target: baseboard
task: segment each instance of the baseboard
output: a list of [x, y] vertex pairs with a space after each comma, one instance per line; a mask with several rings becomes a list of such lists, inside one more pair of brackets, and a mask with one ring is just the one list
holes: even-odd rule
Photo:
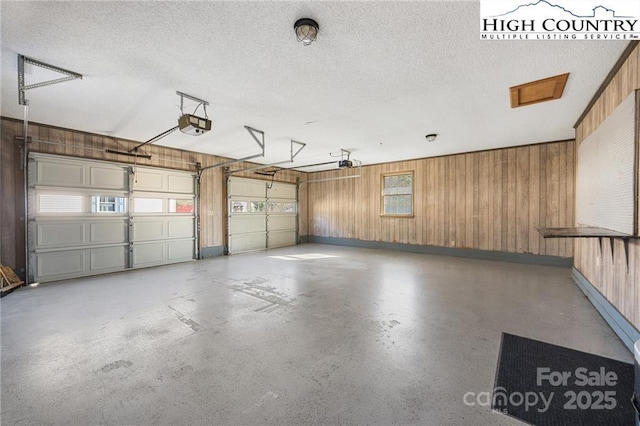
[[212, 246], [210, 247], [201, 247], [200, 250], [200, 259], [222, 256], [224, 255], [224, 246]]
[[571, 267], [573, 263], [573, 258], [543, 255], [537, 255], [522, 253], [514, 253], [497, 251], [466, 249], [432, 246], [394, 243], [340, 238], [312, 236], [307, 236], [308, 242], [326, 244], [368, 248], [383, 249], [409, 252], [441, 255], [477, 259], [503, 261], [519, 263], [563, 267]]
[[605, 320], [622, 341], [633, 354], [634, 351], [633, 346], [636, 341], [640, 340], [640, 332], [618, 311], [616, 307], [609, 302], [576, 268], [572, 268], [572, 278]]
[[305, 235], [301, 236], [299, 236], [299, 242], [300, 244], [309, 242], [309, 236]]

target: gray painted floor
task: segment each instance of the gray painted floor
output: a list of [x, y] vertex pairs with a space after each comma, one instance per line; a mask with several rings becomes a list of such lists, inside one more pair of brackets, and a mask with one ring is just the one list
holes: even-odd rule
[[633, 358], [571, 280], [569, 269], [308, 244], [296, 247], [49, 284], [19, 290], [2, 299], [2, 424], [365, 424], [520, 424], [483, 406], [467, 406], [462, 402], [465, 392], [484, 392], [492, 390], [502, 331], [631, 362]]

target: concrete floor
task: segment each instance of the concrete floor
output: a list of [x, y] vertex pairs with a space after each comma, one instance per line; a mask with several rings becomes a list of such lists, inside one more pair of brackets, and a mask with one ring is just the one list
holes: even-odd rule
[[515, 419], [492, 413], [489, 407], [464, 405], [463, 394], [492, 390], [502, 331], [631, 362], [633, 358], [572, 281], [568, 269], [331, 246], [308, 244], [289, 248], [48, 284], [19, 290], [2, 299], [1, 408], [2, 424], [372, 424], [520, 424]]

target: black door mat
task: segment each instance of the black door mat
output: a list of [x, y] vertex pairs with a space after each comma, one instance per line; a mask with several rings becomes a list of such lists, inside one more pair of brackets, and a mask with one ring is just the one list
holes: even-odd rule
[[492, 397], [492, 408], [497, 411], [535, 425], [635, 425], [635, 413], [631, 404], [634, 382], [634, 368], [631, 364], [503, 332], [495, 385]]

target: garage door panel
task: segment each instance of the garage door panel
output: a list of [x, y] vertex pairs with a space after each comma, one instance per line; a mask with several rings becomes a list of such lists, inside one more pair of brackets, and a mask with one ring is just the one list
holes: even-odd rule
[[112, 271], [125, 269], [127, 264], [127, 252], [128, 248], [124, 246], [119, 246], [117, 247], [111, 247], [94, 249], [90, 250], [89, 259], [89, 268], [91, 272], [102, 272], [107, 270]]
[[165, 242], [167, 241], [135, 244], [133, 248], [133, 258], [135, 267], [144, 266], [150, 266], [189, 260], [193, 259], [194, 251], [194, 240], [190, 239]]
[[190, 176], [170, 175], [168, 177], [168, 185], [167, 189], [169, 192], [186, 193], [193, 193], [193, 178]]
[[244, 233], [266, 232], [266, 216], [262, 215], [235, 215], [229, 218], [229, 223], [230, 235], [236, 235]]
[[85, 272], [85, 263], [86, 251], [78, 250], [74, 251], [69, 251], [42, 253], [36, 255], [37, 273], [36, 279], [40, 280], [50, 278], [62, 276], [76, 276]]
[[65, 157], [42, 154], [37, 154], [35, 167], [30, 170], [30, 184], [35, 186], [64, 187], [77, 189], [81, 188], [90, 189], [109, 189], [126, 190], [128, 183], [128, 168], [122, 166], [91, 162]]
[[234, 178], [230, 178], [228, 191], [229, 195], [236, 196], [242, 196], [260, 198], [266, 198], [266, 182], [264, 181], [249, 179]]
[[162, 191], [167, 188], [163, 184], [164, 179], [164, 175], [161, 171], [156, 171], [146, 170], [138, 168], [135, 173], [134, 190], [143, 191]]
[[123, 245], [119, 246], [94, 248], [86, 249], [49, 252], [39, 253], [35, 254], [36, 273], [35, 278], [38, 281], [48, 281], [67, 278], [79, 277], [109, 272], [119, 271], [126, 268], [127, 260], [127, 247]]
[[269, 248], [288, 246], [296, 244], [296, 233], [289, 231], [270, 231], [268, 236]]
[[158, 218], [135, 218], [132, 223], [133, 241], [147, 241], [172, 239], [181, 238], [194, 238], [194, 221], [193, 217], [186, 217], [182, 218], [172, 217], [160, 217]]
[[194, 190], [194, 182], [192, 174], [160, 170], [138, 168], [136, 171], [136, 178], [134, 182], [134, 190], [139, 191], [164, 192], [184, 194], [193, 194]]
[[266, 232], [264, 233], [242, 234], [237, 234], [230, 238], [230, 244], [229, 251], [232, 253], [238, 253], [256, 250], [266, 249]]
[[158, 264], [163, 262], [166, 258], [165, 250], [166, 248], [166, 244], [162, 242], [156, 243], [138, 244], [133, 246], [133, 258], [134, 266], [138, 266], [152, 264]]
[[89, 223], [90, 235], [90, 243], [95, 244], [124, 243], [127, 241], [127, 224], [125, 219], [120, 221], [96, 222]]
[[75, 187], [80, 187], [84, 186], [85, 166], [80, 163], [39, 162], [37, 164], [35, 182], [36, 185], [58, 186]]
[[274, 182], [271, 188], [267, 190], [267, 195], [269, 198], [296, 199], [297, 195], [296, 186], [294, 185], [277, 182]]
[[67, 223], [63, 222], [46, 222], [36, 224], [36, 248], [65, 247], [81, 245], [85, 244], [85, 224], [74, 222]]
[[89, 186], [97, 188], [120, 189], [126, 189], [128, 182], [128, 172], [122, 168], [108, 168], [106, 167], [90, 166], [90, 177]]
[[132, 226], [133, 241], [142, 241], [159, 240], [166, 237], [165, 228], [165, 220], [161, 219], [149, 220], [150, 219], [142, 220], [137, 219], [133, 221]]
[[291, 230], [295, 231], [297, 223], [297, 217], [292, 215], [281, 215], [283, 216], [270, 215], [268, 224], [269, 228], [269, 231]]
[[168, 238], [189, 238], [193, 237], [194, 231], [194, 226], [192, 218], [187, 218], [181, 220], [175, 219], [171, 221], [168, 221]]
[[193, 258], [194, 246], [194, 240], [180, 240], [178, 241], [172, 241], [168, 243], [168, 260], [171, 261], [187, 260]]
[[114, 221], [73, 221], [69, 220], [61, 221], [48, 221], [35, 222], [34, 226], [35, 230], [35, 250], [59, 248], [79, 247], [93, 245], [127, 243], [127, 230], [126, 219]]

